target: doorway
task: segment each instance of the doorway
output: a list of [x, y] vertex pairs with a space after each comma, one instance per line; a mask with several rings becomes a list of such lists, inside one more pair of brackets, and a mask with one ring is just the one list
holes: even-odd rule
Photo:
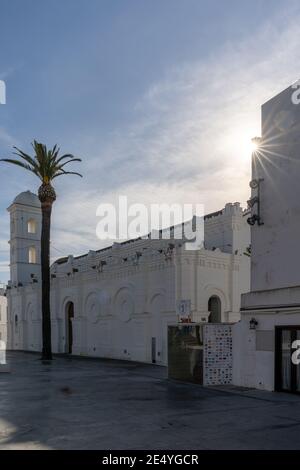
[[66, 353], [71, 354], [72, 354], [73, 338], [73, 329], [72, 320], [74, 317], [74, 304], [73, 302], [69, 302], [66, 306]]
[[210, 313], [208, 320], [209, 323], [221, 323], [221, 302], [219, 297], [215, 295], [211, 297], [210, 298], [208, 302], [208, 310]]
[[300, 326], [277, 326], [275, 329], [275, 390], [277, 391], [295, 393], [300, 393], [300, 364], [296, 364], [292, 360], [292, 356], [296, 349], [293, 344], [295, 340], [300, 340]]
[[151, 342], [151, 355], [152, 363], [155, 364], [156, 362], [156, 337], [152, 337]]

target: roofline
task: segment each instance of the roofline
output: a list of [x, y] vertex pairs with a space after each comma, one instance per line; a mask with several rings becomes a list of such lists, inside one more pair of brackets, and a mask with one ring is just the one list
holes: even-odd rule
[[41, 206], [34, 205], [30, 204], [26, 204], [18, 202], [13, 202], [8, 206], [7, 211], [11, 211], [9, 210], [14, 206], [19, 206], [32, 207], [38, 209], [38, 210], [41, 209]]
[[291, 84], [283, 89], [283, 90], [280, 91], [264, 102], [261, 106], [262, 107], [263, 107], [270, 102], [275, 99], [280, 95], [286, 92], [296, 83], [297, 83], [298, 80], [297, 80]]
[[217, 211], [204, 215], [204, 220], [220, 215], [223, 213], [223, 209]]
[[[147, 234], [147, 235], [139, 237], [132, 239], [126, 240], [122, 242], [118, 242], [117, 241], [118, 245], [123, 246], [140, 240], [144, 240], [151, 239], [150, 237], [150, 233]], [[224, 208], [223, 209], [204, 215], [204, 220], [206, 220], [223, 214]], [[69, 256], [59, 258], [51, 265], [53, 266], [56, 264], [60, 265], [63, 264], [67, 263]], [[111, 249], [112, 249], [113, 245], [113, 244], [106, 247], [102, 248], [98, 250], [92, 250], [96, 253], [102, 253]], [[88, 256], [88, 253], [87, 253], [73, 257], [74, 260], [78, 260], [84, 258]], [[174, 229], [174, 225], [164, 229], [160, 229], [159, 232], [161, 234], [163, 230], [164, 231], [169, 229], [170, 230]], [[183, 223], [176, 225], [182, 225], [182, 226], [187, 222], [182, 222]], [[191, 219], [192, 222], [193, 220], [195, 216]]]

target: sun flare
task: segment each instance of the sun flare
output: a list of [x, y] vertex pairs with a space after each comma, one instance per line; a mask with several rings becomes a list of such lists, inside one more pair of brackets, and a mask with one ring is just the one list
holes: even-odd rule
[[249, 149], [251, 152], [251, 153], [256, 151], [258, 148], [258, 143], [256, 141], [252, 140], [251, 140], [249, 144]]
[[241, 128], [236, 128], [227, 133], [225, 138], [221, 140], [223, 140], [223, 150], [230, 153], [233, 157], [242, 160], [250, 161], [252, 155], [258, 148], [258, 139], [252, 137], [256, 135], [255, 130], [249, 127], [249, 129]]

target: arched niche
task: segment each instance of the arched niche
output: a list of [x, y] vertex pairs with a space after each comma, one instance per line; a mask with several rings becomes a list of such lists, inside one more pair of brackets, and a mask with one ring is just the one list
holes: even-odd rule
[[210, 312], [209, 317], [208, 319], [209, 323], [220, 323], [221, 321], [221, 316], [222, 306], [220, 298], [216, 295], [213, 295], [209, 298], [208, 303], [208, 311]]

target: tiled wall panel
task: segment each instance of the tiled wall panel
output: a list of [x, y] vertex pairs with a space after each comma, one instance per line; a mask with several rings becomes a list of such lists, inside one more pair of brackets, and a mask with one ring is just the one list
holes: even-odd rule
[[203, 358], [204, 374], [203, 381], [204, 385], [223, 385], [232, 383], [232, 326], [228, 324], [206, 324], [204, 327], [204, 351]]

